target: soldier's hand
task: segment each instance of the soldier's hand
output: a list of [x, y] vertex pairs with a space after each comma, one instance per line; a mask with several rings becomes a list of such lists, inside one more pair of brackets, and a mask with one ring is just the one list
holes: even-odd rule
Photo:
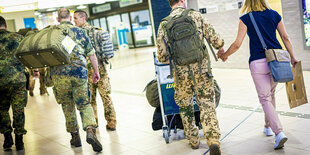
[[225, 52], [223, 48], [219, 49], [219, 51], [217, 53], [218, 58], [220, 58]]
[[97, 83], [100, 79], [100, 75], [99, 72], [94, 72], [93, 75], [93, 80], [92, 78], [93, 82], [93, 83]]

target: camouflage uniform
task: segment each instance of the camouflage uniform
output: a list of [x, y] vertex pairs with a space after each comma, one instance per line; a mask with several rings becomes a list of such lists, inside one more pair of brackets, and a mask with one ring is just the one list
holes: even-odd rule
[[[44, 77], [46, 69], [44, 68], [39, 68], [38, 70], [40, 75], [39, 79], [40, 85], [40, 95], [42, 95], [46, 93], [47, 92], [46, 87], [44, 81]], [[34, 78], [33, 73], [34, 69], [29, 69], [29, 91], [31, 96], [33, 96], [33, 92], [35, 85], [35, 80], [32, 78]]]
[[[195, 122], [193, 104], [191, 101], [194, 89], [197, 99], [200, 112], [201, 122], [203, 129], [204, 135], [207, 140], [207, 144], [210, 146], [212, 144], [220, 144], [219, 139], [221, 135], [215, 109], [214, 91], [213, 84], [213, 79], [207, 76], [208, 66], [208, 59], [204, 58], [201, 63], [202, 72], [200, 72], [198, 63], [190, 64], [189, 65], [190, 70], [193, 72], [196, 83], [196, 85], [194, 85], [192, 77], [187, 66], [180, 66], [176, 65], [173, 74], [175, 82], [178, 75], [178, 82], [175, 86], [175, 99], [176, 103], [180, 108], [180, 113], [184, 127], [185, 134], [187, 138], [192, 146], [197, 145], [199, 142], [198, 128], [196, 127]], [[203, 39], [203, 37], [209, 40], [214, 48], [219, 49], [224, 46], [224, 42], [215, 31], [211, 25], [207, 22], [199, 12], [194, 11], [190, 11], [188, 15], [194, 20], [198, 29], [200, 38]], [[162, 22], [159, 27], [158, 31], [157, 40], [157, 58], [160, 62], [167, 63], [169, 59], [169, 55], [164, 40], [167, 42], [168, 38], [165, 32], [164, 27], [165, 22]], [[173, 16], [180, 15], [185, 9], [181, 7], [174, 7], [171, 12], [169, 16]]]
[[27, 103], [26, 78], [24, 71], [24, 66], [18, 61], [14, 55], [14, 50], [18, 47], [19, 43], [22, 39], [22, 36], [15, 33], [12, 33], [6, 30], [0, 30], [0, 100], [0, 133], [4, 134], [12, 132], [11, 122], [10, 118], [9, 113], [10, 106], [12, 106], [13, 116], [13, 123], [14, 131], [15, 135], [21, 135], [26, 134], [27, 131], [24, 129], [25, 121], [24, 108]]
[[[96, 99], [96, 92], [97, 88], [101, 97], [103, 102], [105, 119], [106, 119], [108, 128], [116, 128], [116, 115], [112, 101], [110, 96], [111, 92], [111, 89], [110, 80], [108, 76], [108, 73], [105, 66], [100, 61], [98, 64], [99, 69], [100, 79], [96, 84], [92, 83], [93, 72], [91, 63], [90, 62], [88, 58], [88, 68], [89, 72], [88, 74], [89, 78], [89, 82], [91, 94], [91, 102], [90, 102], [94, 110], [95, 116], [98, 124], [97, 106]], [[108, 48], [113, 46], [109, 36], [108, 32], [106, 32], [106, 40], [103, 44], [106, 48], [103, 49], [109, 50], [113, 50], [113, 48]], [[87, 23], [86, 23], [82, 25], [82, 28], [86, 29], [88, 31], [93, 28], [92, 26]], [[101, 61], [103, 60], [98, 60]]]
[[64, 66], [51, 67], [51, 73], [54, 85], [53, 89], [55, 97], [58, 103], [62, 105], [62, 108], [65, 116], [66, 122], [66, 127], [68, 132], [75, 132], [79, 128], [76, 117], [75, 108], [75, 104], [80, 112], [82, 122], [84, 131], [89, 126], [97, 127], [97, 126], [93, 110], [89, 102], [90, 93], [88, 87], [88, 72], [86, 66], [86, 56], [92, 56], [95, 52], [86, 33], [83, 29], [74, 26], [69, 22], [61, 22], [61, 26], [68, 27], [74, 32], [77, 45], [74, 48], [70, 55], [71, 59], [71, 64], [63, 65]]

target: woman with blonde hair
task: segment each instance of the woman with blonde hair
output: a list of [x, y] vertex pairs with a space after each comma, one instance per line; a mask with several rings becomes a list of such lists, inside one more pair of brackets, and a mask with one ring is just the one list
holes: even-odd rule
[[244, 15], [240, 17], [238, 32], [236, 40], [234, 41], [226, 52], [227, 53], [218, 53], [218, 56], [224, 61], [226, 61], [228, 57], [239, 49], [247, 32], [250, 40], [250, 51], [249, 66], [254, 83], [258, 94], [259, 100], [263, 108], [265, 115], [265, 122], [264, 133], [268, 136], [272, 136], [275, 132], [275, 142], [274, 149], [279, 149], [284, 147], [284, 143], [289, 139], [284, 134], [282, 126], [277, 114], [276, 110], [275, 97], [275, 91], [277, 84], [273, 79], [270, 70], [268, 66], [264, 49], [253, 24], [251, 20], [250, 13], [252, 14], [257, 24], [257, 26], [266, 45], [267, 45], [267, 49], [282, 49], [282, 48], [276, 37], [276, 31], [277, 29], [284, 44], [290, 55], [291, 59], [291, 63], [294, 67], [297, 62], [299, 62], [295, 58], [291, 43], [287, 34], [285, 30], [283, 22], [280, 15], [275, 11], [270, 8], [268, 2], [265, 0], [245, 0], [243, 7], [242, 6], [241, 11]]

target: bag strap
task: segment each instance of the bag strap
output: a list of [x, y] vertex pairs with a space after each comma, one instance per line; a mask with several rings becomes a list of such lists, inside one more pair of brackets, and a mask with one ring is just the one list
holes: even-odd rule
[[211, 51], [213, 55], [215, 60], [218, 61], [218, 59], [215, 53], [213, 48], [210, 43], [209, 40], [206, 39], [206, 40]]
[[259, 29], [252, 13], [251, 11], [249, 14], [249, 15], [252, 23], [258, 36], [261, 43], [264, 49], [267, 50], [267, 46], [266, 43], [265, 43], [261, 33]]
[[181, 16], [188, 16], [189, 11], [194, 11], [194, 9], [186, 9], [182, 12]]

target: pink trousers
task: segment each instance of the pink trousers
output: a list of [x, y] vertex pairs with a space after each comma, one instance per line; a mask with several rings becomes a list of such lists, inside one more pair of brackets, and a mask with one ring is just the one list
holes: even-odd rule
[[259, 100], [263, 108], [265, 115], [265, 127], [271, 127], [272, 131], [276, 134], [277, 134], [282, 131], [282, 126], [280, 121], [276, 112], [275, 95], [275, 91], [277, 84], [273, 79], [269, 68], [265, 57], [264, 59], [259, 59], [251, 62], [250, 65], [250, 69], [253, 80], [258, 94]]

